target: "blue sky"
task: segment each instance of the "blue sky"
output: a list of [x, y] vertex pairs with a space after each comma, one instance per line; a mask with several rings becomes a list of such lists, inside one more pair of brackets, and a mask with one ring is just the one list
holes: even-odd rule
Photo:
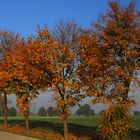
[[[107, 9], [107, 6], [108, 0], [0, 0], [0, 29], [5, 29], [17, 32], [21, 34], [25, 37], [30, 36], [30, 34], [35, 32], [37, 26], [47, 24], [49, 28], [52, 28], [54, 24], [58, 22], [59, 20], [64, 19], [68, 20], [75, 19], [80, 25], [87, 26], [89, 25], [91, 21], [93, 21], [97, 19], [100, 13], [104, 13]], [[34, 101], [33, 108], [37, 109], [42, 106], [48, 107], [48, 106], [51, 101], [48, 100], [52, 99], [47, 95], [43, 95], [45, 96], [41, 96]], [[10, 96], [10, 100], [12, 100], [12, 105], [16, 106], [15, 98]], [[119, 0], [124, 4], [126, 4], [132, 0]], [[140, 9], [140, 0], [137, 0], [137, 8]], [[139, 98], [138, 93], [136, 97], [139, 102]], [[95, 107], [98, 111], [101, 107], [97, 106], [99, 107]], [[140, 110], [140, 105], [138, 105], [137, 109]]]
[[[78, 24], [85, 26], [89, 26], [90, 22], [96, 20], [99, 14], [99, 13], [103, 13], [106, 11], [107, 5], [108, 0], [0, 0], [0, 29], [5, 29], [20, 33], [21, 34], [26, 37], [35, 32], [37, 26], [47, 24], [49, 28], [52, 28], [54, 24], [58, 22], [60, 19], [64, 19], [68, 20], [75, 19]], [[121, 0], [123, 4], [127, 4], [130, 0]], [[140, 0], [138, 0], [138, 6], [137, 6], [140, 10]]]

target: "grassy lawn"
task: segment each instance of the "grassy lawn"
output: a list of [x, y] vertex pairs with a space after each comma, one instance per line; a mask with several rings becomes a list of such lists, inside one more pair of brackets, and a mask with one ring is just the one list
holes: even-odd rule
[[135, 117], [134, 121], [134, 125], [140, 130], [140, 116], [136, 116], [138, 117]]
[[[71, 124], [75, 124], [84, 126], [93, 127], [97, 127], [99, 123], [99, 116], [90, 116], [86, 117], [82, 116], [83, 117], [77, 116], [71, 116], [69, 117], [68, 118], [68, 123]], [[45, 122], [58, 123], [62, 123], [62, 120], [58, 117], [46, 117], [34, 116], [30, 116], [29, 120], [32, 122], [36, 121], [41, 122]], [[16, 123], [17, 121], [21, 121], [23, 120], [22, 116], [17, 116], [15, 117], [8, 117], [8, 122], [10, 123], [14, 123], [14, 122]], [[0, 121], [2, 122], [3, 118], [4, 117], [0, 117]]]
[[[98, 118], [100, 117], [94, 116], [86, 117], [70, 116], [72, 117], [68, 117], [68, 125], [69, 133], [71, 134], [79, 137], [84, 139], [80, 139], [82, 140], [86, 140], [85, 137], [94, 137], [94, 140], [96, 140], [97, 135], [96, 134], [96, 130], [98, 123]], [[58, 118], [60, 117], [44, 117], [34, 116], [30, 116], [30, 129], [33, 130], [37, 130], [42, 131], [42, 130], [50, 133], [51, 132], [55, 133], [57, 136], [58, 134], [62, 136], [63, 134], [63, 121]], [[25, 122], [22, 117], [18, 116], [20, 117], [16, 116], [18, 117], [9, 117], [8, 119], [8, 123], [12, 126], [16, 124], [17, 124], [23, 127], [25, 126]], [[0, 122], [2, 125], [3, 121], [3, 119], [1, 116], [0, 118]], [[43, 138], [41, 139], [45, 140], [47, 139]], [[51, 140], [51, 139], [53, 140], [53, 138], [49, 139]]]
[[[98, 116], [92, 116], [86, 117], [82, 116], [80, 117], [76, 116], [72, 116], [68, 118], [68, 123], [69, 133], [75, 135], [79, 137], [85, 137], [94, 138], [94, 140], [98, 140], [96, 133], [96, 130], [99, 123], [100, 117]], [[63, 134], [63, 129], [62, 120], [61, 120], [57, 117], [47, 117], [31, 116], [30, 119], [30, 127], [31, 129], [40, 130], [52, 131], [54, 133], [61, 135]], [[132, 133], [134, 137], [128, 140], [135, 140], [140, 139], [140, 116], [137, 116], [132, 123], [138, 128], [137, 130]], [[10, 117], [8, 118], [8, 122], [10, 125], [17, 124], [21, 126], [25, 126], [25, 123], [22, 117], [18, 116], [20, 117]], [[3, 123], [3, 119], [4, 118], [0, 117], [0, 123]], [[137, 138], [135, 138], [136, 135]], [[45, 138], [44, 140], [46, 140]]]
[[[72, 116], [68, 118], [68, 123], [71, 124], [77, 124], [85, 126], [97, 127], [99, 120], [98, 122], [98, 117], [97, 116], [83, 117], [76, 116]], [[62, 123], [62, 121], [63, 120], [59, 119], [59, 117], [30, 117], [31, 122], [32, 120], [43, 121], [51, 122], [56, 123]]]

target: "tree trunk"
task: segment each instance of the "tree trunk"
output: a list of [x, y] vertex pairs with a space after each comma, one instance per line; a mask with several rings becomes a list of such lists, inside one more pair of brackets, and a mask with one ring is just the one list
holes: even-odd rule
[[8, 114], [6, 113], [8, 113], [7, 100], [7, 95], [8, 94], [4, 93], [4, 111], [3, 109], [4, 113], [4, 126], [7, 127], [8, 126], [7, 119]]
[[26, 131], [29, 132], [29, 117], [27, 115], [25, 118], [26, 127]]
[[67, 120], [67, 116], [64, 120], [64, 138], [67, 140], [68, 131]]
[[128, 95], [131, 82], [131, 80], [126, 78], [124, 82], [124, 85], [126, 89], [124, 93], [122, 95], [122, 100], [125, 101], [128, 99]]

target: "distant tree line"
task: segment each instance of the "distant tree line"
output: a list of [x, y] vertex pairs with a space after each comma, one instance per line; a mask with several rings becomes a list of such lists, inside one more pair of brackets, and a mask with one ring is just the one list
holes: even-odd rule
[[[55, 108], [50, 106], [47, 110], [43, 107], [40, 108], [38, 112], [38, 115], [41, 116], [57, 116], [61, 113], [60, 112], [59, 110]], [[79, 115], [87, 116], [91, 116], [95, 115], [95, 113], [93, 109], [91, 109], [90, 105], [86, 104], [83, 105], [79, 107], [81, 108], [77, 109], [77, 112], [76, 110], [75, 114], [81, 116]]]
[[41, 116], [58, 116], [60, 112], [60, 111], [55, 108], [50, 106], [47, 110], [43, 107], [40, 108], [38, 112], [38, 115]]
[[94, 110], [90, 108], [90, 105], [86, 104], [81, 106], [80, 107], [76, 112], [77, 115], [92, 116], [96, 114], [95, 113]]
[[139, 116], [140, 115], [140, 111], [134, 111], [134, 116]]

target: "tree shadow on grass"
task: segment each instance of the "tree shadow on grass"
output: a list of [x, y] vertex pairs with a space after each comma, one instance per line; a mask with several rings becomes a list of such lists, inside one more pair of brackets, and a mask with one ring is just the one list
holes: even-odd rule
[[75, 135], [79, 137], [85, 136], [90, 138], [90, 140], [102, 140], [98, 138], [100, 137], [98, 136], [96, 131], [97, 127], [84, 126], [82, 125], [69, 123], [68, 125], [69, 129], [69, 131], [70, 133]]
[[[98, 135], [97, 137], [96, 129], [97, 129], [96, 127], [92, 127], [80, 125], [78, 124], [68, 123], [68, 127], [69, 133], [79, 137], [85, 136], [83, 137], [89, 137], [90, 139], [91, 140], [102, 140], [98, 138], [100, 137]], [[48, 130], [52, 130], [63, 135], [63, 124], [61, 123], [56, 123], [44, 121], [39, 121], [31, 120], [30, 123], [31, 128], [36, 128], [40, 127], [47, 130], [50, 129]]]
[[[97, 134], [96, 130], [97, 128], [95, 127], [85, 126], [77, 124], [72, 123], [68, 123], [68, 125], [69, 133], [79, 137], [87, 137], [91, 140], [101, 140]], [[57, 133], [59, 133], [63, 135], [63, 124], [61, 123], [55, 122], [51, 122], [44, 120], [46, 121], [38, 120], [30, 120], [30, 128], [33, 129], [47, 130], [51, 130]], [[139, 140], [140, 138], [140, 130], [135, 130], [137, 131], [133, 131], [130, 135], [129, 139], [135, 140]], [[10, 120], [7, 122], [11, 125], [17, 124], [21, 126], [25, 126], [25, 121], [20, 119], [21, 120]], [[3, 122], [1, 119], [0, 121], [1, 125]]]
[[[86, 126], [81, 125], [72, 123], [68, 123], [68, 127], [69, 133], [79, 137], [87, 137], [91, 140], [102, 140], [100, 139], [99, 138], [99, 137], [96, 132], [96, 127], [92, 127]], [[60, 123], [56, 122], [49, 122], [45, 120], [46, 121], [38, 120], [30, 120], [30, 129], [37, 129], [44, 130], [48, 131], [46, 130], [51, 130], [57, 133], [59, 133], [63, 135], [63, 125], [60, 121]], [[21, 126], [25, 126], [25, 121], [20, 119], [21, 120], [8, 120], [8, 123], [11, 125], [17, 124]], [[1, 121], [0, 119], [0, 123], [4, 123]]]
[[140, 140], [140, 130], [134, 130], [136, 131], [132, 131], [130, 134], [130, 138], [131, 137], [137, 140]]
[[[95, 140], [100, 140], [99, 137], [98, 135], [97, 137], [96, 128], [94, 127], [90, 127], [76, 124], [68, 123], [68, 127], [69, 133], [79, 137], [85, 136], [83, 137], [89, 137], [90, 139], [90, 140], [94, 139]], [[63, 136], [63, 124], [61, 123], [56, 123], [44, 121], [31, 121], [30, 123], [32, 128], [42, 127], [43, 129], [47, 129], [47, 130], [49, 129], [54, 131], [58, 133], [61, 133]]]

